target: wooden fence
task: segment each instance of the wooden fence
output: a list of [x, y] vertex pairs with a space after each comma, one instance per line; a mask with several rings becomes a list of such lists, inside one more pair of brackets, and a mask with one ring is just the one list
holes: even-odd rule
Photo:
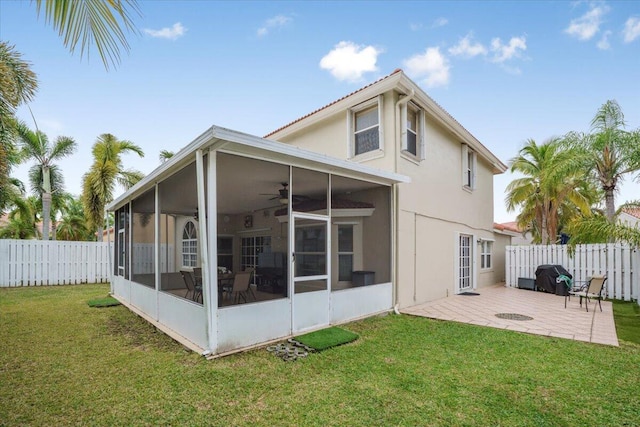
[[111, 276], [109, 246], [108, 242], [78, 242], [56, 241], [20, 240], [0, 239], [0, 287], [78, 284], [83, 283], [103, 283], [108, 282]]
[[574, 255], [570, 257], [565, 245], [507, 246], [505, 267], [506, 286], [517, 287], [519, 277], [526, 278], [535, 278], [535, 271], [538, 265], [547, 264], [559, 264], [566, 268], [573, 276], [575, 281], [586, 281], [589, 276], [607, 274], [606, 290], [608, 298], [627, 300], [637, 300], [640, 294], [640, 250], [619, 244], [591, 244], [591, 245], [577, 245]]

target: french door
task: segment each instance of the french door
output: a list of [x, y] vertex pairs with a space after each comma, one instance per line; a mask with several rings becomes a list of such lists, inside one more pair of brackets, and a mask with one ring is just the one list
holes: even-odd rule
[[458, 258], [458, 293], [470, 290], [473, 286], [472, 251], [472, 240], [473, 236], [470, 235], [460, 234], [458, 248], [459, 253]]

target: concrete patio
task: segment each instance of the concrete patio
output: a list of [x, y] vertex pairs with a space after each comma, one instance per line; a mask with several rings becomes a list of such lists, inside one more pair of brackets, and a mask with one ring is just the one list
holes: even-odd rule
[[[480, 295], [456, 295], [431, 302], [413, 306], [400, 311], [405, 314], [491, 327], [534, 334], [615, 346], [619, 346], [614, 322], [612, 303], [603, 300], [601, 313], [596, 301], [591, 301], [588, 313], [583, 304], [580, 308], [579, 298], [573, 297], [564, 308], [564, 297], [546, 293], [506, 287], [502, 284], [475, 290]], [[529, 316], [532, 320], [512, 320], [495, 317], [500, 313], [506, 313]]]

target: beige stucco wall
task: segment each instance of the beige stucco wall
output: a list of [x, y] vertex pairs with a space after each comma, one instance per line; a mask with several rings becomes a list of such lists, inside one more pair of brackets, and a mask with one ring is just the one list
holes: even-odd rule
[[[425, 153], [423, 161], [411, 160], [400, 154], [401, 149], [399, 123], [396, 112], [397, 92], [389, 90], [383, 98], [384, 151], [382, 157], [366, 161], [365, 164], [409, 176], [412, 182], [398, 185], [398, 233], [397, 237], [398, 303], [403, 307], [448, 296], [457, 292], [457, 246], [460, 233], [474, 235], [474, 288], [492, 285], [503, 279], [504, 273], [496, 263], [492, 269], [480, 271], [480, 264], [478, 239], [494, 240], [493, 223], [493, 166], [477, 154], [476, 185], [471, 192], [462, 186], [462, 142], [435, 119], [423, 105], [425, 116]], [[309, 127], [281, 139], [280, 141], [340, 158], [347, 158], [349, 139], [348, 114], [346, 110]], [[494, 245], [494, 261], [496, 252]]]
[[[349, 146], [350, 130], [348, 124], [348, 118], [349, 112], [346, 110], [325, 119], [321, 123], [308, 127], [304, 131], [283, 138], [278, 141], [298, 146], [302, 148], [342, 159], [349, 159]], [[361, 158], [356, 160], [368, 166], [386, 170], [394, 170], [395, 118], [395, 95], [390, 92], [383, 95], [382, 110], [383, 150], [378, 153], [372, 153], [372, 158]]]

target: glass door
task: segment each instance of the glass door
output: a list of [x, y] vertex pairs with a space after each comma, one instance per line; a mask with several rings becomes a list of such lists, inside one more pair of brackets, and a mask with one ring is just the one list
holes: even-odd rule
[[472, 249], [471, 244], [473, 236], [461, 234], [459, 237], [459, 274], [458, 291], [463, 292], [472, 288]]
[[291, 257], [293, 282], [293, 331], [297, 332], [329, 324], [329, 292], [328, 288], [330, 267], [329, 262], [329, 222], [327, 217], [316, 215], [294, 213], [293, 218], [293, 230], [290, 235], [292, 240], [290, 245], [293, 249]]

